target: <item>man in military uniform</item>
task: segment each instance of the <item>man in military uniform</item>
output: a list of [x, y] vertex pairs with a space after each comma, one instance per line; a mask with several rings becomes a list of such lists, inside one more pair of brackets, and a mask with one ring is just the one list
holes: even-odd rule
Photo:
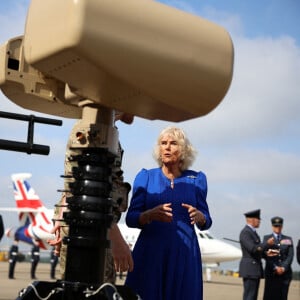
[[[109, 229], [108, 236], [111, 242], [111, 248], [106, 251], [106, 260], [104, 281], [106, 282], [115, 283], [116, 277], [116, 272], [120, 272], [131, 271], [133, 268], [133, 261], [130, 249], [122, 236], [117, 224], [120, 218], [122, 212], [126, 211], [128, 200], [128, 194], [131, 188], [130, 183], [124, 182], [123, 173], [121, 169], [122, 162], [123, 150], [119, 142], [118, 154], [115, 160], [112, 170], [112, 196], [114, 219], [111, 228]], [[63, 244], [62, 241], [63, 237], [68, 234], [68, 228], [63, 220], [63, 213], [66, 209], [66, 197], [68, 197], [67, 193], [63, 193], [61, 198], [55, 209], [54, 215], [55, 225], [53, 230], [56, 234], [56, 239], [48, 242], [55, 247], [55, 252], [60, 258], [60, 266], [61, 278], [64, 279], [66, 262], [67, 245]], [[67, 146], [65, 160], [65, 175], [72, 175], [72, 162], [69, 158], [78, 154], [76, 149], [71, 149], [69, 141]], [[122, 113], [116, 113], [115, 121], [120, 120], [127, 124], [131, 124], [133, 121], [133, 115]]]
[[283, 218], [276, 216], [271, 219], [272, 229], [272, 233], [264, 236], [264, 242], [272, 238], [274, 239], [274, 244], [268, 247], [264, 253], [264, 257], [266, 261], [265, 272], [265, 279], [264, 300], [287, 300], [289, 287], [290, 283], [292, 279], [292, 272], [291, 265], [293, 260], [294, 254], [293, 242], [291, 237], [282, 234], [283, 222]]
[[296, 252], [296, 256], [298, 264], [300, 264], [300, 238], [298, 241]]
[[39, 262], [40, 258], [40, 250], [37, 240], [36, 242], [34, 239], [33, 244], [31, 251], [31, 279], [36, 279], [36, 274], [35, 276], [37, 266]]
[[242, 258], [240, 262], [239, 271], [239, 276], [243, 278], [243, 300], [256, 300], [258, 295], [258, 291], [261, 277], [263, 279], [263, 269], [261, 260], [263, 252], [266, 248], [268, 244], [273, 244], [273, 239], [270, 239], [262, 244], [259, 236], [256, 231], [256, 228], [259, 228], [260, 222], [260, 209], [251, 211], [244, 214], [246, 218], [246, 226], [242, 230], [240, 234], [240, 242], [242, 253]]
[[19, 240], [15, 239], [13, 244], [10, 248], [9, 253], [9, 271], [8, 278], [10, 279], [14, 279], [14, 273], [15, 267], [18, 257], [18, 241]]
[[0, 242], [2, 238], [4, 233], [4, 226], [2, 217], [0, 214]]
[[56, 279], [55, 274], [56, 268], [58, 261], [58, 257], [55, 252], [55, 248], [54, 246], [51, 250], [50, 257], [50, 278], [52, 279]]

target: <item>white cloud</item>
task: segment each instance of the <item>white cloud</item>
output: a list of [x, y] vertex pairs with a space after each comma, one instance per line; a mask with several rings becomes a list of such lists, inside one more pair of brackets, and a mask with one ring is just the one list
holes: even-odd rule
[[209, 157], [208, 163], [204, 163], [206, 169], [209, 170], [211, 182], [220, 183], [224, 184], [229, 183], [252, 185], [263, 185], [267, 188], [273, 185], [277, 186], [284, 186], [287, 184], [297, 184], [300, 180], [300, 157], [297, 155], [285, 152], [280, 152], [273, 149], [256, 149], [250, 150], [244, 149], [240, 151], [235, 151], [233, 148], [229, 153], [229, 151], [218, 156]]
[[300, 49], [291, 38], [284, 37], [274, 40], [267, 38], [252, 39], [240, 38], [235, 41], [235, 62], [233, 80], [228, 93], [221, 104], [207, 116], [187, 122], [184, 125], [190, 136], [200, 144], [207, 144], [236, 146], [243, 142], [266, 140], [285, 137], [289, 132], [299, 133], [299, 126], [291, 126], [299, 123], [300, 97], [299, 83], [300, 73]]

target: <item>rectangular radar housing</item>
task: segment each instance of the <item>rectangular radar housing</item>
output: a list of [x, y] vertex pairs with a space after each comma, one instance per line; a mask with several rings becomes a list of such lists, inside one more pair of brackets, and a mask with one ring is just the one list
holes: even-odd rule
[[[154, 1], [144, 0], [42, 0], [32, 0], [28, 12], [24, 36], [20, 46], [20, 58], [13, 58], [25, 61], [35, 73], [45, 81], [51, 82], [53, 93], [57, 93], [56, 100], [41, 97], [39, 105], [25, 97], [26, 101], [21, 106], [34, 111], [37, 105], [39, 111], [77, 119], [81, 100], [88, 99], [99, 105], [115, 109], [148, 119], [158, 119], [177, 122], [205, 115], [211, 111], [222, 101], [228, 90], [232, 79], [234, 54], [232, 41], [227, 31], [220, 26], [199, 17]], [[11, 79], [5, 74], [1, 84], [5, 85]], [[14, 102], [13, 96], [8, 97]]]

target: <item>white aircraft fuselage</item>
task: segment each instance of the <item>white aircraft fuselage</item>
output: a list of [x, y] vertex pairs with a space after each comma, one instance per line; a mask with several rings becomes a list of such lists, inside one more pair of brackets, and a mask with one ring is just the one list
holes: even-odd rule
[[[195, 225], [195, 228], [201, 252], [202, 264], [220, 264], [221, 262], [225, 262], [237, 260], [241, 258], [242, 254], [241, 250], [237, 247], [230, 244], [214, 237], [207, 231], [200, 231]], [[119, 227], [122, 234], [127, 243], [133, 248], [135, 243], [137, 240], [140, 230], [133, 228], [128, 228], [125, 223], [120, 223]]]

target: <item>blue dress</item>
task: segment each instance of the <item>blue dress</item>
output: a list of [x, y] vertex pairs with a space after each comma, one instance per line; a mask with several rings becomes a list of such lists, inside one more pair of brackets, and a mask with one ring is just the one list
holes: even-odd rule
[[[134, 182], [132, 198], [126, 217], [127, 226], [142, 229], [133, 250], [134, 270], [128, 273], [125, 284], [135, 291], [144, 300], [201, 300], [203, 296], [202, 267], [200, 249], [194, 227], [191, 223], [187, 209], [181, 206], [182, 203], [190, 204], [202, 212], [206, 218], [206, 223], [201, 229], [208, 229], [212, 223], [206, 199], [207, 187], [206, 177], [204, 173], [187, 170], [179, 177], [174, 180], [174, 189], [170, 185], [170, 180], [165, 176], [160, 168], [150, 169], [151, 170], [142, 169], [137, 175]], [[169, 223], [154, 221], [141, 227], [138, 220], [141, 213], [163, 203], [172, 203], [173, 220]]]

